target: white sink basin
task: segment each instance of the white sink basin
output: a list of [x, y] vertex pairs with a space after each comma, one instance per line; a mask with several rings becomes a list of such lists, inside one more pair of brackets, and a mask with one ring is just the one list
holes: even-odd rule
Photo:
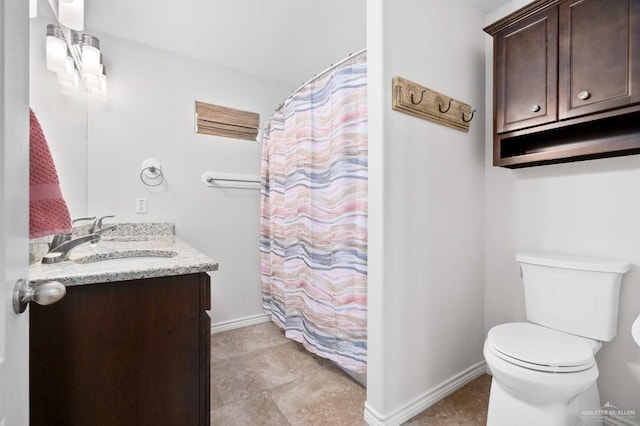
[[118, 251], [85, 256], [74, 260], [75, 263], [86, 264], [97, 264], [107, 266], [116, 266], [124, 268], [142, 264], [153, 263], [161, 261], [165, 261], [169, 258], [176, 256], [177, 252], [164, 250], [131, 250], [127, 251]]
[[128, 257], [108, 259], [100, 260], [88, 263], [103, 265], [127, 267], [136, 265], [156, 262], [166, 260], [168, 257], [150, 256], [138, 256], [134, 257]]

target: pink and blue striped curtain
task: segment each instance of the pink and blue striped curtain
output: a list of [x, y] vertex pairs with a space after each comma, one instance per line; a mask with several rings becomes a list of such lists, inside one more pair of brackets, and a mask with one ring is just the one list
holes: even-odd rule
[[276, 324], [284, 329], [286, 336], [301, 343], [310, 351], [333, 361], [342, 367], [359, 373], [366, 372], [367, 330], [367, 88], [366, 53], [360, 53], [324, 76], [313, 81], [291, 97], [276, 111], [267, 127], [263, 141], [260, 240], [263, 305]]

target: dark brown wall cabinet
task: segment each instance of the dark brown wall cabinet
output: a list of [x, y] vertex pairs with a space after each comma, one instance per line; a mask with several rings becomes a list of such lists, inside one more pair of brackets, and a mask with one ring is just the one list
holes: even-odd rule
[[485, 31], [494, 37], [494, 165], [514, 168], [544, 164], [640, 153], [640, 0], [538, 0], [486, 28]]
[[44, 307], [30, 304], [30, 409], [31, 425], [65, 426], [132, 425], [209, 425], [209, 403], [210, 319], [206, 311], [210, 304], [209, 275], [203, 273], [187, 275], [68, 287], [66, 297], [56, 304]]

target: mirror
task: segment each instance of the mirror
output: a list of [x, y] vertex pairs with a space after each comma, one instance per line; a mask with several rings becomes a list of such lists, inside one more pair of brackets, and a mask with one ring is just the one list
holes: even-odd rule
[[70, 96], [62, 94], [59, 87], [56, 74], [46, 68], [46, 29], [48, 24], [55, 23], [56, 19], [47, 0], [40, 0], [38, 6], [38, 17], [30, 19], [30, 105], [39, 120], [50, 147], [56, 166], [61, 187], [72, 217], [86, 216], [88, 191], [87, 182], [88, 139], [87, 134], [87, 92], [81, 84], [76, 95]]
[[[85, 2], [86, 30], [99, 37], [109, 81], [105, 100], [86, 93], [81, 84], [77, 94], [70, 96], [60, 93], [55, 74], [45, 66], [45, 45], [46, 25], [56, 21], [48, 0], [39, 0], [37, 18], [30, 19], [30, 102], [41, 123], [55, 160], [62, 190], [73, 218], [93, 214], [115, 214], [122, 221], [188, 221], [179, 206], [188, 197], [198, 200], [202, 173], [208, 171], [259, 175], [261, 144], [227, 138], [198, 135], [194, 132], [194, 100], [259, 113], [262, 127], [274, 111], [295, 88], [331, 64], [366, 46], [366, 0], [244, 0], [186, 1], [182, 3], [118, 0], [104, 2], [89, 0]], [[167, 178], [166, 196], [153, 198], [139, 180], [142, 163], [149, 158], [158, 159]], [[147, 216], [135, 215], [134, 200], [139, 197], [150, 197]], [[224, 194], [210, 191], [206, 195], [211, 206], [220, 206]]]

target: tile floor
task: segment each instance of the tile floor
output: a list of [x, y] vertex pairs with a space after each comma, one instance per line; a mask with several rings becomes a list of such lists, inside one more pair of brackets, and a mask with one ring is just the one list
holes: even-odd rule
[[[218, 426], [268, 426], [293, 425], [352, 426], [365, 425], [363, 414], [366, 390], [332, 363], [308, 352], [299, 344], [285, 338], [283, 332], [271, 322], [212, 335], [211, 356], [211, 424]], [[406, 425], [460, 426], [485, 425], [490, 383], [490, 376], [484, 375], [459, 390], [409, 421]]]

